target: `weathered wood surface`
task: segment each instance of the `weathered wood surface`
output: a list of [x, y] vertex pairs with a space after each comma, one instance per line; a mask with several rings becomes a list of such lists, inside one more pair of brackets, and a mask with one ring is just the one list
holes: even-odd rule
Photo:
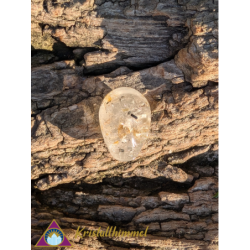
[[[147, 247], [151, 249], [218, 249], [218, 203], [213, 197], [218, 188], [218, 15], [217, 1], [191, 0], [148, 1], [144, 0], [129, 1], [79, 0], [32, 0], [32, 104], [32, 168], [31, 172], [32, 184], [32, 245], [36, 242], [53, 218], [68, 232], [77, 249], [143, 249]], [[152, 114], [151, 133], [139, 156], [132, 162], [120, 163], [112, 158], [104, 144], [99, 125], [98, 116], [99, 107], [106, 94], [117, 87], [133, 87], [145, 96], [150, 103]], [[104, 226], [116, 225], [129, 230], [141, 229], [150, 224], [149, 237], [143, 238], [117, 238], [73, 240], [76, 225], [90, 225], [98, 228], [101, 222]]]

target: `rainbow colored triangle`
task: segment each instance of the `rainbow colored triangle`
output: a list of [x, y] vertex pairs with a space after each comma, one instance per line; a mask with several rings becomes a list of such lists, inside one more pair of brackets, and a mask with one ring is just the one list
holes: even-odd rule
[[[35, 246], [36, 247], [72, 247], [72, 245], [65, 235], [62, 230], [59, 226], [55, 220], [53, 220], [49, 226], [45, 231], [44, 233]], [[50, 245], [45, 239], [45, 235], [48, 230], [50, 230], [51, 229], [57, 229], [61, 231], [64, 237], [63, 236], [63, 241], [58, 245]]]

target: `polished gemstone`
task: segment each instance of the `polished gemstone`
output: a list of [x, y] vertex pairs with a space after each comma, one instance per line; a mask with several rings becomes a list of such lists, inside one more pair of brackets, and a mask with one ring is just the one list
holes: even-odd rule
[[99, 118], [102, 134], [105, 142], [113, 158], [120, 161], [130, 161], [135, 159], [140, 152], [142, 147], [148, 136], [150, 131], [151, 117], [151, 113], [150, 106], [146, 98], [135, 89], [126, 87], [121, 87], [112, 91], [104, 98], [99, 111]]

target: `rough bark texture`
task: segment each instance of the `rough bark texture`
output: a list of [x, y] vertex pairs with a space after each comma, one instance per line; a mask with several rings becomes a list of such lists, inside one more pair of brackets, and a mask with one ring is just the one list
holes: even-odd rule
[[[31, 132], [32, 138], [32, 249], [52, 219], [56, 219], [67, 236], [74, 244], [74, 249], [191, 249], [218, 249], [218, 202], [214, 195], [218, 189], [218, 2], [211, 0], [119, 0], [32, 0], [32, 23], [31, 27], [32, 39], [32, 128]], [[121, 163], [113, 159], [104, 144], [99, 125], [98, 113], [101, 102], [107, 93], [118, 87], [132, 87], [144, 95], [150, 103], [152, 114], [151, 133], [139, 156], [133, 161], [126, 163]], [[149, 225], [148, 236], [144, 238], [137, 237], [123, 238], [73, 238], [78, 226], [82, 226], [89, 230], [114, 226], [126, 230], [143, 230]]]

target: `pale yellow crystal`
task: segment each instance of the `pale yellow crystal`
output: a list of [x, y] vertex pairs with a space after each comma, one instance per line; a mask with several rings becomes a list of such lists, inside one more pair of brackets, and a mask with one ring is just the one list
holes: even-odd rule
[[118, 88], [112, 91], [104, 98], [99, 111], [99, 120], [103, 137], [106, 144], [113, 158], [120, 161], [130, 161], [135, 159], [140, 152], [143, 145], [147, 138], [150, 131], [151, 115], [150, 105], [144, 96], [134, 89], [126, 87]]

